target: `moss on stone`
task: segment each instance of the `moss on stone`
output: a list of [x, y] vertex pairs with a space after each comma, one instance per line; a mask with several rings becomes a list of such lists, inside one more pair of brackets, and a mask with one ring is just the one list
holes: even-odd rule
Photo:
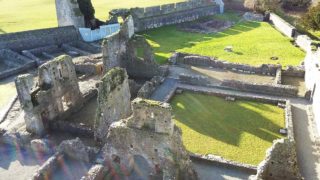
[[171, 109], [171, 106], [168, 104], [158, 101], [151, 100], [147, 99], [137, 98], [133, 101], [133, 104], [142, 104], [148, 106], [158, 107], [163, 108], [167, 108]]
[[104, 91], [108, 93], [114, 90], [117, 86], [123, 83], [127, 75], [126, 74], [125, 70], [121, 68], [117, 67], [108, 71], [104, 77], [102, 79], [103, 83], [102, 84], [103, 87], [101, 87], [107, 91]]

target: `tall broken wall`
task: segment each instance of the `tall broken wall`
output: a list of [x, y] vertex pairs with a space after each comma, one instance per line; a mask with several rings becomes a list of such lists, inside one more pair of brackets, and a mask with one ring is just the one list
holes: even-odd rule
[[[105, 38], [102, 44], [103, 61], [106, 71], [114, 67], [120, 67], [125, 68], [127, 72], [130, 77], [147, 78], [151, 78], [155, 76], [162, 76], [167, 73], [167, 68], [160, 67], [155, 61], [151, 47], [143, 36], [135, 35], [134, 32], [134, 26], [132, 16], [128, 16], [122, 26], [119, 32]], [[142, 57], [139, 57], [139, 49], [142, 53]]]
[[188, 153], [187, 152], [183, 145], [181, 137], [181, 130], [175, 126], [173, 121], [171, 118], [171, 107], [169, 104], [165, 103], [137, 98], [132, 103], [133, 114], [129, 118], [113, 123], [110, 127], [107, 139], [107, 143], [103, 149], [103, 156], [107, 164], [118, 163], [122, 170], [130, 172], [134, 167], [141, 168], [141, 158], [146, 164], [143, 170], [148, 172], [146, 177], [140, 177], [143, 179], [197, 179], [196, 174], [192, 168]]
[[130, 13], [133, 17], [135, 26], [135, 32], [143, 31], [149, 29], [157, 28], [162, 26], [181, 23], [183, 22], [192, 21], [203, 17], [220, 13], [223, 13], [224, 9], [224, 4], [222, 0], [191, 0], [189, 1], [163, 5], [159, 6], [155, 6], [143, 8], [134, 8], [130, 9]]
[[98, 90], [98, 107], [96, 112], [95, 127], [95, 139], [101, 142], [105, 142], [109, 127], [112, 123], [121, 119], [128, 117], [131, 113], [130, 98], [131, 98], [128, 80], [128, 76], [125, 70], [121, 68], [117, 67], [108, 71], [105, 76], [101, 80]]
[[[29, 75], [25, 75], [19, 76], [15, 81], [19, 99], [23, 110], [24, 110], [26, 127], [29, 132], [41, 135], [45, 133], [47, 128], [49, 128], [49, 122], [52, 121], [63, 118], [65, 114], [70, 113], [82, 105], [82, 95], [80, 91], [74, 65], [70, 56], [63, 55], [40, 66], [38, 72], [39, 76], [38, 83], [33, 82], [33, 77]], [[32, 85], [37, 84], [37, 86]]]
[[58, 26], [74, 26], [78, 28], [80, 27], [84, 27], [85, 26], [85, 22], [84, 17], [80, 10], [79, 5], [77, 0], [55, 0], [56, 4], [56, 10], [58, 22]]

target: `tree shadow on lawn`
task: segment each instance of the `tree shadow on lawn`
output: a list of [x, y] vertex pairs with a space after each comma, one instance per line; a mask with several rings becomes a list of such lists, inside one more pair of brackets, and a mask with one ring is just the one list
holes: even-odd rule
[[[142, 33], [151, 43], [153, 49], [155, 53], [155, 57], [158, 62], [164, 62], [169, 58], [164, 54], [172, 53], [180, 49], [193, 47], [197, 44], [202, 42], [209, 41], [215, 38], [223, 38], [229, 36], [237, 35], [241, 33], [250, 31], [261, 26], [261, 22], [248, 21], [244, 21], [233, 26], [221, 32], [209, 34], [196, 33], [186, 32], [178, 30], [176, 25], [167, 26], [151, 30], [146, 31]], [[237, 52], [240, 53], [242, 52]]]
[[[268, 117], [271, 113], [276, 113], [265, 104], [245, 101], [245, 106], [243, 103], [244, 101], [228, 102], [221, 98], [217, 97], [204, 95], [192, 93], [184, 93], [183, 96], [175, 96], [171, 103], [174, 110], [175, 120], [187, 126], [191, 129], [201, 134], [235, 146], [239, 146], [242, 133], [246, 132], [266, 141], [271, 142], [276, 139], [281, 138], [281, 135], [276, 135], [281, 127], [271, 121], [272, 117]], [[268, 112], [262, 115], [256, 110], [263, 110]], [[283, 116], [282, 114], [278, 116]]]

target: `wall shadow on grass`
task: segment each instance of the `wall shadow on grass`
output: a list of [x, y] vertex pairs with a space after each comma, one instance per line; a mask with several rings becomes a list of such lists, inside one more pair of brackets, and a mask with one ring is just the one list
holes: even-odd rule
[[[180, 49], [193, 47], [194, 45], [217, 38], [222, 38], [227, 36], [231, 36], [241, 34], [241, 33], [250, 31], [262, 25], [258, 22], [252, 22], [246, 21], [237, 24], [234, 26], [228, 29], [218, 33], [207, 34], [197, 33], [186, 32], [178, 30], [176, 25], [167, 26], [159, 28], [146, 31], [141, 33], [146, 37], [153, 47], [155, 53], [155, 57], [158, 62], [165, 62], [168, 58], [172, 52]], [[163, 56], [164, 53], [168, 56]]]
[[[224, 98], [193, 93], [186, 92], [181, 95], [175, 96], [171, 102], [174, 111], [175, 119], [181, 123], [187, 126], [191, 129], [201, 134], [238, 147], [240, 142], [242, 133], [246, 132], [266, 141], [270, 142], [281, 137], [278, 133], [280, 128], [282, 127], [272, 122], [271, 120], [277, 113], [270, 109], [268, 105], [260, 103], [250, 102], [246, 101], [244, 106], [244, 101], [229, 102], [222, 99]], [[257, 111], [263, 109], [263, 114]]]

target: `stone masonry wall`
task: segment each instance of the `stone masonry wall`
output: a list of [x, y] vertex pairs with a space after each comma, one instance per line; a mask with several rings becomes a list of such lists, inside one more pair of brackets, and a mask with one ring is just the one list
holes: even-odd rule
[[170, 59], [171, 62], [175, 64], [185, 64], [195, 66], [200, 66], [218, 68], [225, 69], [229, 70], [243, 73], [256, 74], [271, 75], [275, 76], [278, 68], [281, 68], [281, 65], [265, 64], [260, 65], [262, 66], [253, 66], [246, 64], [241, 64], [218, 60], [214, 58], [205, 56], [196, 55], [178, 52], [173, 55]]
[[23, 110], [24, 110], [26, 127], [29, 132], [40, 135], [44, 134], [49, 127], [49, 121], [53, 121], [64, 116], [63, 114], [74, 110], [81, 106], [83, 102], [79, 87], [74, 65], [70, 56], [61, 56], [40, 66], [38, 71], [39, 77], [37, 83], [33, 82], [33, 79], [31, 75], [20, 75], [15, 81], [19, 99]]
[[[103, 61], [106, 71], [114, 67], [118, 66], [126, 69], [127, 72], [130, 77], [145, 78], [151, 78], [155, 76], [164, 76], [167, 72], [167, 68], [162, 67], [158, 65], [155, 61], [153, 53], [151, 47], [143, 36], [135, 35], [134, 30], [133, 20], [131, 16], [126, 18], [119, 32], [105, 38], [102, 44]], [[142, 57], [139, 57], [138, 49], [142, 51]]]
[[[215, 1], [213, 0], [190, 0], [190, 1], [174, 3], [172, 4], [167, 4], [159, 6], [155, 6], [143, 8], [133, 8], [128, 10], [133, 17], [135, 25], [135, 32], [138, 32], [163, 26], [172, 24], [176, 24], [189, 21], [192, 21], [203, 17], [220, 13], [223, 13], [224, 9], [224, 3], [220, 0]], [[114, 13], [118, 10], [113, 10]]]
[[190, 180], [197, 179], [196, 174], [191, 165], [188, 153], [183, 145], [181, 137], [181, 130], [175, 126], [171, 118], [171, 112], [172, 108], [169, 104], [165, 103], [137, 98], [132, 103], [133, 114], [129, 118], [119, 121], [113, 123], [110, 127], [107, 139], [107, 143], [103, 148], [103, 157], [107, 164], [116, 164], [121, 167], [122, 171], [126, 171], [131, 172], [135, 165], [138, 169], [142, 162], [144, 162], [143, 170], [147, 173], [141, 179], [181, 179]]
[[130, 91], [128, 81], [128, 76], [125, 70], [121, 68], [117, 67], [108, 71], [105, 76], [101, 79], [101, 83], [99, 84], [98, 93], [98, 105], [96, 113], [95, 126], [95, 139], [101, 142], [105, 142], [109, 127], [112, 123], [119, 120], [127, 117], [131, 114], [130, 97]]
[[20, 52], [21, 51], [31, 49], [55, 44], [58, 45], [69, 42], [78, 40], [81, 38], [80, 37], [77, 31], [74, 27], [70, 26], [66, 27], [52, 28], [47, 29], [35, 30], [23, 32], [4, 34], [0, 36], [0, 49], [4, 49], [6, 48], [11, 49], [11, 50]]
[[77, 0], [55, 0], [56, 4], [56, 14], [57, 12], [58, 25], [59, 27], [64, 26], [74, 26], [78, 28], [80, 27], [84, 27], [85, 25], [84, 17], [80, 10]]
[[294, 37], [296, 32], [296, 28], [285, 21], [277, 15], [273, 13], [270, 13], [270, 19], [269, 19], [272, 24], [281, 32], [287, 36], [291, 38], [293, 38]]

